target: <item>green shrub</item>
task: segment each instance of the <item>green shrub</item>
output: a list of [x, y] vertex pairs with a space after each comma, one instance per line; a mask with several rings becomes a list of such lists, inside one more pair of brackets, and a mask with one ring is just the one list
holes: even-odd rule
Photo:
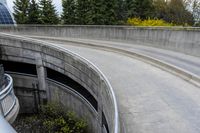
[[19, 132], [29, 132], [48, 133], [86, 133], [86, 131], [87, 125], [85, 121], [77, 117], [74, 112], [65, 112], [65, 109], [60, 106], [59, 105], [54, 103], [51, 103], [41, 107], [39, 112], [41, 113], [37, 114], [23, 118], [24, 119], [19, 121], [21, 121], [21, 127], [24, 127], [24, 129], [16, 130]]
[[127, 20], [127, 24], [133, 26], [176, 26], [172, 23], [168, 23], [163, 20], [159, 19], [149, 19], [151, 18], [143, 20], [142, 20], [139, 18], [130, 18]]
[[55, 103], [51, 103], [41, 107], [41, 109], [40, 118], [44, 119], [43, 123], [42, 124], [47, 131], [45, 132], [49, 132], [53, 131], [57, 133], [85, 133], [86, 126], [87, 126], [84, 120], [80, 119], [76, 117], [75, 113], [71, 112], [67, 112], [63, 111], [66, 110], [60, 106], [59, 105]]

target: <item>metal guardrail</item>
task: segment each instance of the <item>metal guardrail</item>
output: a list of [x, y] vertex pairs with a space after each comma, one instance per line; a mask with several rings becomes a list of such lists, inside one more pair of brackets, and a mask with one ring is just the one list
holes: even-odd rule
[[7, 117], [14, 107], [16, 103], [16, 99], [13, 88], [13, 81], [12, 77], [7, 74], [5, 74], [6, 80], [6, 84], [5, 88], [2, 88], [0, 92], [0, 114], [5, 117]]

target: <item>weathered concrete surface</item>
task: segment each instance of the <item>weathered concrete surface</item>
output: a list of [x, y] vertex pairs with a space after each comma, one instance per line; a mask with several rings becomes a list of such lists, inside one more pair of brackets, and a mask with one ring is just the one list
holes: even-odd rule
[[20, 107], [18, 99], [16, 97], [16, 103], [9, 115], [5, 118], [10, 124], [14, 123], [14, 122], [16, 119], [18, 115]]
[[[44, 67], [54, 70], [63, 74], [67, 76], [72, 79], [78, 83], [92, 95], [97, 102], [98, 106], [97, 110], [96, 110], [90, 106], [85, 106], [90, 103], [87, 100], [76, 94], [76, 97], [70, 96], [69, 101], [74, 104], [70, 109], [78, 111], [75, 113], [82, 115], [87, 119], [88, 113], [92, 111], [93, 114], [89, 113], [91, 119], [89, 123], [94, 122], [92, 123], [97, 125], [92, 128], [92, 124], [88, 125], [92, 131], [89, 132], [94, 132], [101, 133], [104, 125], [102, 115], [104, 112], [109, 132], [114, 133], [118, 133], [120, 129], [119, 121], [118, 116], [118, 110], [114, 93], [112, 88], [106, 78], [100, 70], [90, 62], [82, 57], [67, 50], [49, 43], [35, 40], [18, 36], [14, 36], [6, 34], [0, 34], [0, 48], [2, 52], [1, 55], [1, 60], [18, 62], [27, 63], [35, 65], [41, 65]], [[18, 83], [22, 85], [22, 87], [26, 85], [30, 86], [33, 84], [30, 82], [25, 83], [20, 81]], [[42, 62], [37, 64], [38, 55], [41, 56]], [[83, 105], [86, 109], [82, 110], [79, 108]], [[44, 82], [47, 82], [47, 77], [45, 77]], [[52, 85], [47, 87], [53, 89]], [[48, 95], [48, 89], [47, 88], [46, 93]], [[55, 90], [56, 91], [49, 91], [50, 92], [59, 92]], [[44, 87], [44, 89], [46, 85], [40, 85]], [[61, 87], [54, 89], [61, 89]], [[64, 96], [59, 93], [56, 94]], [[44, 72], [42, 69], [40, 72]], [[74, 102], [78, 100], [80, 102]], [[45, 74], [42, 75], [46, 76]]]
[[[101, 125], [100, 125], [97, 117], [98, 113], [93, 110], [87, 108], [92, 108], [91, 105], [85, 103], [85, 100], [81, 99], [80, 96], [81, 95], [78, 95], [71, 90], [71, 92], [68, 88], [67, 90], [67, 86], [63, 86], [51, 81], [52, 80], [48, 80], [48, 85], [50, 92], [50, 97], [52, 98], [49, 98], [51, 101], [59, 103], [59, 104], [67, 109], [71, 109], [69, 110], [75, 112], [80, 112], [76, 114], [80, 118], [84, 118], [85, 122], [86, 120], [88, 125], [88, 131], [93, 132], [98, 132], [99, 127], [101, 127]], [[93, 119], [96, 118], [96, 120]]]
[[81, 39], [73, 38], [47, 37], [41, 36], [43, 37], [35, 36], [29, 36], [31, 37], [43, 40], [46, 40], [55, 43], [59, 43], [63, 44], [70, 45], [82, 46], [96, 49], [100, 49], [106, 51], [113, 51], [111, 52], [119, 53], [124, 55], [133, 57], [158, 67], [164, 70], [174, 74], [198, 86], [200, 86], [200, 68], [199, 70], [200, 64], [200, 58], [173, 51], [144, 46], [136, 45], [132, 45], [128, 43], [117, 42], [105, 41], [95, 40]]
[[2, 64], [0, 64], [0, 92], [3, 88], [4, 82], [5, 79], [4, 78], [4, 69]]
[[140, 53], [144, 55], [152, 57], [181, 68], [196, 75], [200, 76], [200, 59], [199, 57], [191, 56], [190, 55], [172, 51], [168, 50], [161, 49], [152, 47], [143, 46], [139, 45], [133, 45], [129, 43], [118, 42], [108, 41], [85, 39], [69, 38], [55, 37], [35, 36], [29, 36], [27, 37], [37, 38], [35, 39], [45, 40], [53, 43], [57, 43], [69, 45], [81, 46], [88, 47], [96, 49], [102, 49], [100, 48], [107, 49], [109, 52], [109, 48], [117, 48], [116, 51], [117, 52], [118, 52], [117, 49], [119, 49], [127, 51], [127, 52]]
[[[199, 126], [200, 122], [199, 120], [200, 116], [199, 105], [200, 95], [199, 88], [190, 84], [179, 78], [161, 70], [152, 66], [128, 57], [118, 54], [104, 51], [94, 50], [87, 48], [76, 47], [58, 44], [64, 48], [70, 49], [82, 55], [96, 64], [106, 75], [109, 79], [113, 86], [117, 95], [118, 101], [120, 107], [120, 111], [122, 119], [125, 123], [125, 127], [128, 133], [142, 133], [148, 132], [157, 133], [164, 132], [168, 133], [175, 132], [188, 133], [186, 132], [196, 133], [200, 132]], [[199, 42], [196, 36], [199, 34], [198, 30], [194, 30], [195, 34], [195, 39], [193, 40], [198, 51]], [[152, 54], [151, 56], [156, 56], [161, 57], [166, 60], [170, 56], [161, 56], [161, 53], [153, 54], [149, 52], [147, 50], [145, 54]], [[181, 50], [177, 41], [176, 43], [171, 43], [172, 49], [177, 46], [178, 49]], [[149, 39], [145, 40], [142, 35], [140, 40], [143, 40], [145, 45], [150, 45], [146, 42], [150, 43]], [[179, 62], [173, 60], [174, 64], [177, 63], [182, 62], [179, 57]], [[176, 35], [181, 32], [177, 31], [172, 33], [172, 34]], [[50, 34], [57, 34], [54, 31]], [[148, 36], [153, 36], [155, 34], [151, 33], [152, 34]], [[186, 62], [188, 65], [193, 63]], [[185, 30], [182, 34], [181, 36], [185, 34]], [[198, 65], [195, 70], [198, 71]], [[156, 32], [155, 36], [159, 37]], [[153, 40], [157, 44], [157, 40]], [[142, 43], [139, 40], [138, 43]], [[150, 44], [154, 46], [154, 43]], [[140, 50], [144, 52], [146, 50]], [[177, 37], [175, 40], [178, 41]], [[191, 37], [189, 40], [191, 41]], [[171, 55], [170, 53], [167, 55]]]
[[180, 133], [199, 133], [200, 131], [199, 125], [200, 123], [199, 117], [200, 119], [200, 89], [197, 87], [181, 79], [166, 72], [137, 60], [119, 54], [86, 48], [61, 44], [59, 45], [63, 47], [71, 50], [85, 57], [90, 60], [102, 70], [108, 78], [112, 85], [116, 94], [119, 106], [121, 117], [125, 123], [125, 127], [128, 133]]
[[38, 109], [39, 105], [40, 106], [37, 98], [39, 97], [38, 95], [40, 92], [37, 87], [38, 81], [36, 76], [20, 75], [13, 73], [9, 73], [13, 78], [14, 80], [15, 94], [19, 100], [20, 108], [20, 114], [27, 113], [25, 114], [33, 113], [37, 113]]
[[200, 28], [194, 28], [172, 27], [174, 28], [160, 27], [155, 28], [153, 27], [140, 27], [118, 26], [39, 26], [21, 25], [23, 26], [18, 25], [17, 27], [10, 27], [6, 26], [4, 27], [0, 27], [0, 32], [7, 32], [16, 34], [29, 35], [62, 37], [93, 39], [106, 40], [119, 41], [124, 42], [128, 42], [133, 44], [137, 43], [140, 45], [144, 45], [156, 47], [184, 53], [196, 56], [200, 56]]
[[[85, 103], [85, 100], [81, 99], [80, 96], [73, 92], [68, 89], [67, 90], [67, 86], [64, 86], [52, 81], [53, 80], [47, 80], [46, 85], [47, 85], [49, 90], [49, 94], [48, 101], [50, 101], [58, 103], [63, 107], [64, 107], [70, 111], [76, 112], [80, 112], [76, 114], [79, 118], [84, 118], [85, 122], [86, 120], [88, 125], [88, 131], [97, 131], [98, 127], [98, 121], [93, 119], [96, 118], [97, 112], [89, 108], [92, 108], [91, 105]], [[22, 74], [20, 75], [16, 73], [11, 73], [12, 77], [16, 80], [14, 81], [15, 87], [15, 93], [18, 98], [20, 102], [20, 113], [27, 113], [25, 114], [32, 113], [36, 113], [39, 106], [39, 101], [42, 102], [41, 99], [36, 99], [41, 96], [38, 95], [42, 92], [40, 92], [39, 88], [34, 88], [37, 86], [38, 82], [37, 76], [24, 75]]]

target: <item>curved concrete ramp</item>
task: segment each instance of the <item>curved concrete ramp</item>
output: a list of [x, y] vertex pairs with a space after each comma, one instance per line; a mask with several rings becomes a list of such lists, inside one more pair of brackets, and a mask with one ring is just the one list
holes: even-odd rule
[[[79, 45], [75, 45], [75, 42], [61, 43], [58, 41], [54, 41], [53, 44], [64, 49], [68, 49], [86, 58], [96, 65], [106, 76], [109, 80], [115, 92], [119, 106], [120, 116], [123, 126], [127, 133], [200, 133], [200, 128], [200, 91], [199, 87], [181, 78], [152, 65], [127, 55], [107, 50], [100, 49], [96, 49]], [[200, 64], [199, 57], [186, 56], [173, 52], [168, 51], [167, 54], [163, 54], [165, 50], [149, 48], [145, 49], [142, 47], [132, 48], [137, 46], [128, 47], [128, 45], [118, 46], [118, 48], [132, 50], [158, 59], [181, 69], [188, 71], [188, 73], [199, 75], [199, 68]], [[80, 40], [78, 43], [84, 40]]]
[[[62, 48], [49, 43], [18, 36], [11, 35], [5, 34], [1, 34], [0, 40], [1, 42], [0, 48], [1, 54], [0, 53], [1, 62], [7, 66], [6, 68], [12, 67], [14, 65], [23, 69], [26, 69], [26, 71], [7, 69], [8, 72], [12, 72], [16, 73], [20, 77], [15, 77], [15, 83], [16, 87], [26, 87], [22, 89], [32, 88], [34, 83], [38, 83], [38, 87], [40, 92], [44, 92], [42, 96], [40, 95], [38, 99], [45, 102], [52, 101], [59, 102], [63, 106], [77, 113], [77, 115], [87, 121], [88, 125], [87, 132], [96, 132], [100, 133], [105, 132], [117, 133], [120, 132], [118, 109], [116, 99], [112, 88], [106, 77], [104, 75], [95, 65], [86, 59], [74, 53]], [[23, 74], [26, 74], [26, 78], [23, 79]], [[20, 103], [24, 102], [27, 104], [25, 100], [21, 100]], [[34, 70], [29, 75], [27, 71], [31, 71]], [[38, 78], [35, 79], [36, 74]], [[28, 77], [32, 77], [31, 79]], [[58, 77], [57, 79], [54, 77]], [[30, 108], [32, 107], [28, 106]]]
[[200, 131], [199, 124], [200, 126], [200, 92], [199, 88], [191, 84], [180, 78], [166, 72], [160, 69], [135, 59], [122, 55], [110, 52], [81, 47], [59, 44], [64, 48], [66, 48], [72, 51], [77, 53], [91, 61], [101, 69], [108, 78], [112, 85], [116, 94], [119, 106], [121, 118], [124, 123], [125, 128], [127, 133], [180, 133], [199, 133]]
[[60, 38], [56, 37], [38, 36], [30, 36], [30, 37], [39, 39], [46, 40], [53, 43], [58, 43], [67, 45], [71, 45], [82, 46], [96, 49], [100, 49], [106, 51], [110, 51], [133, 57], [151, 64], [165, 70], [174, 74], [180, 76], [184, 79], [196, 84], [196, 85], [200, 86], [200, 71], [199, 66], [200, 68], [200, 62], [199, 57], [196, 57], [178, 52], [152, 47], [143, 46], [139, 45], [135, 45], [128, 43], [117, 42], [109, 41], [83, 39], [71, 38]]

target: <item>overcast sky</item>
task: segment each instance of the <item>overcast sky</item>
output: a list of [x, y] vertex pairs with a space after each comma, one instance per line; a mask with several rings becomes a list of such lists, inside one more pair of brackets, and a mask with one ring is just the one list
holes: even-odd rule
[[[62, 6], [61, 1], [63, 0], [53, 0], [53, 2], [55, 5], [59, 13], [61, 13], [62, 9]], [[13, 1], [16, 1], [14, 0], [7, 0], [8, 5], [11, 11], [13, 11]]]

